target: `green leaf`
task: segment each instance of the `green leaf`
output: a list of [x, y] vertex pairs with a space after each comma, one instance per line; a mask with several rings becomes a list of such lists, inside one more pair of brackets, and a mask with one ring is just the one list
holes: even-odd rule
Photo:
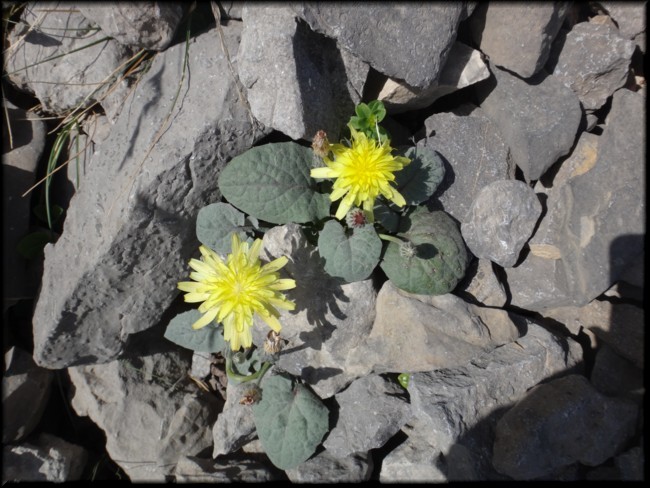
[[261, 401], [252, 407], [257, 433], [267, 455], [276, 467], [283, 470], [290, 469], [297, 466], [308, 459], [315, 451], [329, 427], [329, 412], [320, 399], [302, 384], [293, 385], [291, 379], [281, 375], [275, 375], [267, 378], [264, 382]]
[[410, 215], [402, 218], [400, 226], [401, 236], [409, 240], [415, 247], [415, 255], [411, 256], [400, 251], [400, 245], [390, 242], [387, 246], [381, 266], [388, 277], [397, 287], [408, 292], [419, 294], [439, 295], [451, 292], [463, 277], [469, 262], [469, 257], [458, 226], [448, 214], [442, 211], [429, 212], [425, 207], [419, 207]]
[[403, 388], [408, 389], [410, 378], [410, 374], [408, 373], [402, 373], [398, 375], [398, 381]]
[[200, 329], [196, 330], [192, 328], [192, 324], [203, 315], [197, 310], [191, 310], [177, 315], [170, 321], [164, 334], [165, 338], [185, 348], [198, 352], [220, 352], [226, 347], [226, 343], [223, 338], [222, 327], [217, 326], [214, 322]]
[[429, 199], [434, 193], [437, 188], [444, 178], [445, 170], [443, 162], [439, 154], [432, 150], [422, 146], [418, 146], [400, 150], [398, 154], [410, 158], [412, 161], [401, 170], [395, 173], [395, 184], [398, 190], [404, 197], [408, 205], [416, 205]]
[[368, 120], [372, 116], [372, 112], [368, 105], [364, 103], [359, 103], [355, 109], [355, 112], [360, 119], [364, 119]]
[[309, 176], [314, 158], [312, 150], [292, 142], [285, 142], [255, 147], [232, 159], [219, 176], [218, 184], [223, 195], [231, 204], [244, 212], [257, 218], [274, 224], [303, 223], [319, 220], [329, 215], [331, 202], [328, 195], [317, 192], [317, 181]]
[[325, 225], [319, 236], [318, 243], [319, 254], [325, 259], [325, 271], [332, 276], [339, 277], [349, 282], [361, 281], [369, 277], [379, 261], [382, 245], [372, 224], [367, 224], [362, 227], [353, 229], [351, 235], [347, 235], [345, 230], [338, 221], [330, 220]]
[[379, 224], [387, 231], [391, 233], [395, 233], [398, 231], [400, 218], [400, 208], [395, 205], [391, 202], [387, 204], [378, 201], [374, 207], [373, 211], [375, 222]]
[[231, 252], [231, 237], [232, 233], [237, 232], [243, 241], [247, 240], [246, 232], [241, 228], [245, 223], [245, 215], [231, 205], [226, 203], [214, 203], [202, 208], [198, 213], [197, 217], [196, 230], [197, 236], [200, 242], [218, 253], [227, 254]]
[[385, 118], [386, 114], [386, 110], [384, 105], [382, 101], [374, 100], [368, 103], [368, 107], [374, 115], [377, 122], [381, 122]]
[[26, 235], [17, 243], [16, 248], [17, 252], [26, 259], [32, 259], [42, 254], [45, 246], [49, 243], [54, 241], [51, 232], [43, 231], [36, 231], [38, 232], [33, 232]]

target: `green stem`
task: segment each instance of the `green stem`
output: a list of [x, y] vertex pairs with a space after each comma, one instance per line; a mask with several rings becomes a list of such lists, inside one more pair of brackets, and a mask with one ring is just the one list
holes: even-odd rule
[[399, 245], [403, 245], [405, 241], [396, 236], [387, 235], [387, 234], [378, 233], [379, 237], [384, 240], [393, 242]]
[[232, 353], [228, 350], [225, 355], [226, 362], [226, 366], [225, 370], [228, 378], [238, 383], [242, 383], [254, 380], [259, 378], [260, 380], [266, 372], [270, 367], [272, 363], [266, 362], [263, 363], [261, 368], [256, 372], [252, 374], [248, 375], [242, 375], [234, 372], [232, 368]]

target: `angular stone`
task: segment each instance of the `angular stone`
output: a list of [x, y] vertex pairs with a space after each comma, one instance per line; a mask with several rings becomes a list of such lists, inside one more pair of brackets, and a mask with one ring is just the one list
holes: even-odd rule
[[626, 39], [620, 35], [616, 29], [606, 25], [599, 25], [589, 22], [582, 22], [577, 24], [567, 33], [560, 34], [565, 39], [558, 39], [562, 47], [553, 71], [553, 75], [576, 93], [585, 110], [596, 110], [603, 106], [609, 97], [618, 89], [624, 86], [627, 82], [630, 63], [635, 47], [634, 42]]
[[[75, 9], [54, 9], [46, 2], [36, 2], [29, 8], [25, 9], [21, 17], [23, 27], [10, 32], [9, 41], [12, 45], [5, 56], [6, 70], [11, 81], [20, 88], [34, 94], [40, 101], [45, 111], [56, 113], [64, 113], [79, 106], [87, 106], [96, 101], [100, 101], [106, 95], [113, 82], [106, 82], [114, 73], [119, 74], [119, 68], [132, 54], [130, 49], [109, 38]], [[127, 93], [127, 82], [118, 82], [116, 95], [123, 99]], [[104, 107], [109, 113], [114, 111], [108, 102]]]
[[642, 370], [644, 366], [644, 309], [633, 305], [622, 303], [615, 304], [605, 300], [594, 300], [582, 307], [568, 306], [543, 310], [543, 315], [566, 325], [568, 329], [574, 333], [578, 333], [581, 328], [590, 329], [599, 339], [608, 344], [622, 356], [631, 361]]
[[495, 348], [516, 340], [520, 334], [515, 324], [504, 310], [480, 307], [470, 304], [451, 294], [432, 296], [411, 294], [399, 290], [388, 280], [378, 294], [376, 319], [366, 340], [351, 352], [345, 370], [366, 374], [372, 371], [376, 373], [429, 371], [435, 368], [446, 368], [464, 365], [476, 357]]
[[511, 3], [491, 2], [493, 3], [480, 5], [473, 14], [470, 21], [470, 27], [473, 38], [481, 51], [489, 56], [491, 62], [501, 67], [514, 72], [524, 78], [529, 78], [542, 69], [548, 58], [552, 43], [560, 28], [569, 10], [570, 2], [528, 3]]
[[59, 483], [80, 480], [85, 466], [88, 455], [87, 451], [82, 447], [68, 442], [55, 436], [43, 432], [33, 443], [17, 445], [4, 445], [2, 457], [3, 464], [2, 475], [3, 484], [9, 481], [22, 482], [50, 482]]
[[490, 73], [478, 50], [473, 49], [460, 42], [455, 42], [452, 46], [446, 62], [438, 80], [431, 87], [420, 89], [413, 87], [402, 81], [388, 78], [379, 93], [377, 99], [383, 101], [388, 112], [394, 114], [423, 108], [428, 106], [441, 97], [488, 78]]
[[294, 139], [312, 139], [318, 130], [325, 130], [331, 141], [338, 140], [356, 105], [360, 101], [362, 88], [347, 79], [362, 78], [364, 83], [369, 67], [356, 57], [339, 50], [335, 41], [313, 32], [302, 22], [298, 22], [290, 6], [280, 5], [263, 6], [257, 5], [242, 8], [243, 23], [242, 40], [238, 57], [238, 74], [246, 90], [251, 109], [256, 118], [266, 125], [284, 133]]
[[466, 293], [474, 300], [485, 306], [502, 308], [507, 303], [507, 297], [504, 286], [497, 277], [494, 271], [492, 262], [486, 259], [475, 259], [470, 262], [465, 276], [453, 292], [462, 298]]
[[[121, 113], [108, 138], [93, 156], [92, 167], [67, 209], [64, 232], [55, 245], [46, 247], [42, 288], [34, 313], [34, 356], [37, 364], [51, 368], [110, 361], [120, 354], [129, 335], [153, 327], [177, 294], [176, 283], [187, 275], [187, 263], [198, 247], [195, 231], [196, 214], [200, 208], [220, 198], [216, 183], [218, 172], [231, 158], [247, 149], [263, 133], [251, 127], [248, 113], [239, 101], [232, 77], [222, 75], [228, 72], [228, 64], [221, 49], [218, 33], [214, 30], [198, 36], [193, 43], [188, 65], [192, 76], [186, 78], [181, 98], [174, 108], [168, 129], [162, 131], [181, 79], [185, 45], [176, 45], [159, 54], [129, 99], [128, 110]], [[237, 52], [238, 26], [223, 27], [230, 56]]]
[[525, 183], [515, 180], [500, 180], [491, 183], [482, 188], [476, 197], [466, 218], [461, 224], [461, 232], [467, 246], [475, 256], [493, 261], [503, 267], [511, 267], [515, 265], [524, 245], [532, 235], [542, 211], [542, 207], [534, 191]]
[[527, 390], [545, 379], [577, 369], [582, 360], [581, 346], [571, 339], [556, 336], [533, 322], [517, 317], [527, 332], [515, 342], [504, 345], [488, 353], [476, 357], [464, 366], [412, 374], [408, 388], [415, 419], [408, 421], [422, 440], [415, 443], [420, 453], [407, 454], [404, 464], [400, 468], [386, 458], [381, 467], [389, 464], [395, 466], [393, 476], [401, 475], [409, 481], [411, 463], [415, 464], [415, 473], [423, 473], [412, 481], [499, 479], [491, 464], [493, 436], [492, 430], [502, 410], [524, 396]]
[[570, 375], [538, 386], [512, 407], [497, 423], [495, 434], [493, 464], [498, 471], [517, 480], [529, 480], [547, 475], [561, 467], [577, 462], [590, 466], [597, 466], [621, 451], [633, 435], [637, 416], [637, 407], [631, 403], [602, 395], [595, 390], [582, 375]]
[[569, 153], [573, 145], [582, 116], [579, 100], [572, 90], [567, 87], [559, 80], [542, 71], [525, 81], [497, 67], [490, 65], [496, 83], [486, 83], [477, 88], [483, 101], [480, 106], [496, 125], [509, 148], [514, 162], [522, 171], [526, 181], [537, 180], [562, 156]]
[[445, 211], [461, 222], [465, 219], [475, 197], [482, 188], [491, 182], [504, 179], [513, 179], [515, 175], [515, 166], [512, 161], [508, 147], [502, 138], [497, 127], [482, 109], [467, 102], [451, 112], [434, 114], [425, 120], [426, 138], [424, 145], [435, 150], [442, 156], [445, 167], [445, 175], [434, 196]]
[[624, 89], [615, 92], [605, 130], [598, 142], [595, 163], [592, 155], [586, 158], [576, 174], [564, 184], [548, 190], [547, 210], [535, 234], [530, 240], [531, 252], [519, 266], [505, 270], [514, 305], [527, 310], [541, 311], [545, 309], [571, 305], [582, 307], [604, 292], [625, 273], [643, 251], [645, 230], [645, 189], [644, 184], [645, 156], [643, 96]]
[[15, 346], [7, 351], [4, 356], [5, 369], [2, 380], [2, 414], [3, 422], [2, 443], [18, 442], [30, 434], [38, 424], [46, 408], [50, 395], [53, 372], [36, 366], [30, 354]]
[[213, 442], [213, 446], [212, 457], [215, 458], [236, 451], [256, 437], [256, 428], [251, 407], [239, 403], [245, 391], [251, 387], [245, 383], [241, 384], [235, 384], [229, 381], [226, 391], [226, 402], [224, 406], [212, 428]]
[[270, 467], [255, 459], [233, 459], [217, 460], [201, 458], [194, 456], [184, 456], [179, 459], [174, 471], [175, 481], [179, 483], [258, 483], [270, 481], [282, 480]]
[[[206, 394], [186, 399], [186, 393], [196, 394], [198, 388], [188, 377], [191, 359], [190, 351], [184, 350], [161, 338], [156, 339], [150, 332], [138, 338], [140, 355], [133, 357], [127, 357], [104, 364], [67, 368], [74, 387], [74, 395], [71, 403], [78, 415], [90, 417], [106, 434], [106, 449], [109, 455], [126, 473], [132, 481], [163, 481], [172, 471], [178, 459], [184, 455], [194, 455], [206, 448], [205, 435], [209, 440], [210, 426], [209, 421], [216, 411], [213, 398]], [[192, 417], [185, 418], [177, 412], [187, 411], [188, 401], [200, 403], [191, 407]]]
[[[269, 261], [281, 256], [289, 256], [289, 262], [281, 271], [295, 280], [298, 286], [286, 295], [296, 303], [296, 310], [289, 312], [281, 311], [282, 338], [289, 342], [284, 347], [277, 363], [278, 367], [300, 378], [311, 387], [320, 398], [327, 398], [335, 394], [360, 375], [345, 366], [350, 352], [366, 338], [374, 320], [376, 292], [371, 279], [350, 283], [332, 277], [325, 272], [322, 259], [316, 248], [308, 242], [299, 225], [289, 224], [273, 228], [264, 234], [264, 248], [260, 255], [262, 259]], [[270, 328], [256, 316], [253, 338], [255, 344], [262, 344]]]
[[646, 11], [648, 5], [643, 2], [638, 2], [620, 1], [615, 2], [609, 1], [601, 1], [600, 3], [607, 11], [610, 17], [615, 21], [622, 36], [627, 39], [634, 39], [641, 50], [645, 54]]
[[311, 29], [336, 39], [339, 44], [368, 63], [375, 69], [389, 77], [401, 79], [413, 87], [424, 88], [430, 87], [439, 77], [456, 37], [458, 25], [467, 15], [465, 3], [416, 4], [412, 3], [397, 5], [377, 3], [355, 3], [321, 4], [306, 2], [296, 2], [293, 7], [296, 13], [308, 23]]
[[568, 158], [564, 160], [552, 180], [552, 187], [558, 187], [565, 184], [574, 177], [584, 174], [591, 170], [597, 161], [600, 136], [587, 132], [582, 132], [575, 147]]
[[356, 483], [369, 481], [373, 471], [374, 464], [371, 453], [355, 453], [343, 458], [333, 456], [329, 451], [325, 450], [316, 454], [306, 461], [294, 468], [285, 470], [286, 475], [292, 483]]
[[36, 295], [41, 272], [35, 264], [28, 261], [17, 251], [18, 243], [29, 233], [31, 212], [30, 205], [31, 195], [21, 196], [36, 182], [36, 171], [45, 146], [47, 129], [44, 121], [35, 115], [17, 107], [7, 100], [3, 100], [6, 118], [3, 126], [2, 174], [3, 204], [3, 310], [15, 301], [24, 298], [32, 298]]
[[[323, 444], [327, 451], [338, 458], [344, 458], [356, 452], [362, 452], [381, 447], [405, 424], [411, 415], [411, 410], [406, 398], [406, 393], [400, 385], [379, 375], [369, 375], [354, 381], [346, 390], [334, 396], [339, 407], [337, 424], [329, 433]], [[366, 408], [358, 408], [362, 404]]]
[[632, 399], [636, 398], [641, 399], [644, 393], [643, 376], [643, 370], [634, 365], [633, 363], [620, 355], [611, 347], [605, 343], [601, 345], [596, 355], [590, 379], [593, 386], [602, 393], [609, 396], [625, 397]]
[[83, 16], [98, 25], [105, 34], [113, 38], [121, 44], [132, 47], [158, 51], [162, 51], [168, 47], [184, 14], [186, 5], [152, 1], [148, 2], [104, 4], [79, 3], [77, 7]]

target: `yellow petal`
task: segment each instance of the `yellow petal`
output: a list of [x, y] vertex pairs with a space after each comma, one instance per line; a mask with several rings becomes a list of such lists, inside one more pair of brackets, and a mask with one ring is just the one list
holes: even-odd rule
[[207, 311], [202, 317], [192, 324], [192, 328], [196, 330], [201, 328], [207, 325], [213, 321], [217, 314], [217, 309], [213, 308], [213, 309]]

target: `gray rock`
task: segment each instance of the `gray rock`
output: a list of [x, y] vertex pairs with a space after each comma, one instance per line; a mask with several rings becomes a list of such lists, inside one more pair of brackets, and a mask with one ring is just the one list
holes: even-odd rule
[[619, 303], [614, 303], [604, 300], [594, 300], [582, 307], [570, 306], [560, 307], [544, 310], [543, 315], [565, 324], [570, 331], [577, 334], [581, 328], [589, 329], [602, 341], [608, 344], [622, 356], [632, 362], [642, 370], [644, 366], [644, 309], [631, 304]]
[[512, 161], [508, 147], [501, 136], [498, 129], [482, 109], [467, 103], [450, 112], [434, 114], [425, 120], [426, 134], [425, 146], [435, 150], [442, 156], [445, 167], [445, 176], [434, 195], [445, 211], [460, 221], [464, 220], [476, 195], [486, 185], [494, 181], [505, 179], [513, 179], [515, 175], [515, 166]]
[[7, 482], [25, 482], [34, 481], [59, 483], [80, 480], [88, 457], [87, 451], [83, 447], [72, 444], [57, 437], [46, 433], [41, 433], [34, 443], [27, 443], [19, 445], [3, 445], [2, 462], [3, 460], [2, 479], [3, 484]]
[[251, 407], [239, 403], [245, 392], [251, 386], [245, 383], [241, 384], [235, 384], [229, 381], [226, 391], [226, 402], [215, 423], [212, 429], [213, 443], [213, 450], [212, 454], [213, 458], [236, 451], [256, 437], [256, 428]]
[[47, 130], [44, 122], [35, 115], [17, 107], [9, 101], [3, 101], [7, 119], [3, 126], [2, 177], [3, 205], [3, 310], [12, 303], [23, 298], [33, 298], [37, 292], [39, 278], [41, 271], [36, 265], [29, 262], [17, 251], [18, 242], [28, 234], [31, 213], [30, 208], [31, 193], [24, 197], [22, 195], [35, 183], [38, 164], [44, 150]]
[[470, 262], [465, 276], [453, 292], [462, 298], [465, 294], [469, 294], [471, 298], [484, 306], [501, 308], [507, 303], [507, 296], [503, 285], [495, 274], [492, 262], [486, 259], [475, 259]]
[[411, 415], [411, 409], [406, 397], [406, 393], [400, 385], [379, 375], [371, 375], [356, 380], [344, 391], [334, 396], [339, 406], [338, 417], [336, 425], [330, 432], [323, 445], [331, 454], [338, 458], [344, 458], [356, 452], [362, 452], [381, 447], [406, 423]]
[[576, 368], [582, 360], [581, 347], [574, 340], [557, 337], [535, 323], [523, 320], [527, 333], [517, 340], [473, 359], [465, 366], [441, 369], [411, 375], [408, 389], [415, 418], [408, 423], [415, 429], [403, 429], [410, 438], [383, 459], [380, 479], [387, 481], [417, 482], [434, 481], [502, 479], [491, 467], [492, 429], [503, 409], [524, 396], [528, 389], [546, 379]]
[[[563, 185], [573, 178], [586, 173], [591, 170], [597, 161], [600, 136], [587, 132], [582, 132], [575, 147], [571, 153], [561, 164], [557, 172], [553, 177], [552, 182], [552, 187], [555, 188]], [[533, 242], [531, 242], [531, 253], [533, 248]]]
[[451, 294], [432, 296], [409, 294], [398, 289], [388, 280], [378, 294], [375, 321], [365, 341], [351, 353], [346, 366], [346, 370], [368, 373], [429, 371], [435, 368], [446, 368], [464, 365], [476, 357], [495, 348], [516, 340], [520, 335], [516, 326], [504, 310], [480, 307], [470, 304]]
[[490, 65], [496, 84], [486, 83], [477, 88], [483, 101], [480, 106], [496, 125], [509, 148], [514, 162], [522, 171], [526, 181], [537, 180], [562, 156], [571, 151], [582, 116], [579, 100], [575, 94], [559, 80], [542, 71], [525, 81], [497, 67]]
[[[164, 339], [156, 339], [148, 333], [139, 346], [140, 356], [116, 360], [106, 364], [72, 367], [67, 369], [74, 387], [74, 394], [71, 403], [78, 415], [90, 417], [106, 434], [106, 449], [109, 455], [126, 473], [132, 481], [163, 481], [172, 471], [177, 460], [184, 455], [195, 455], [206, 447], [206, 435], [209, 442], [210, 426], [208, 422], [215, 412], [213, 401], [207, 394], [196, 395], [198, 387], [187, 377], [190, 367], [191, 355], [189, 351], [182, 350]], [[191, 411], [192, 415], [184, 418], [183, 414]], [[188, 392], [194, 396], [185, 397]]]
[[615, 457], [614, 462], [620, 473], [620, 479], [627, 481], [644, 481], [644, 465], [645, 463], [643, 441], [641, 444], [628, 450], [625, 452]]
[[640, 399], [644, 393], [643, 378], [643, 370], [639, 368], [633, 363], [620, 355], [611, 347], [604, 343], [600, 347], [596, 355], [590, 378], [592, 385], [599, 391], [605, 395]]
[[38, 424], [47, 405], [49, 399], [54, 372], [36, 366], [30, 354], [15, 346], [7, 351], [4, 356], [5, 369], [2, 380], [2, 410], [3, 426], [2, 443], [18, 442], [30, 434]]
[[[282, 337], [289, 342], [283, 349], [277, 364], [280, 368], [298, 377], [311, 386], [315, 393], [322, 398], [327, 398], [335, 394], [360, 375], [345, 366], [349, 353], [366, 338], [374, 320], [376, 292], [371, 279], [348, 284], [325, 273], [322, 260], [316, 248], [308, 242], [299, 225], [289, 224], [268, 230], [264, 236], [264, 248], [260, 256], [268, 261], [284, 255], [289, 257], [289, 262], [282, 270], [297, 282], [297, 287], [287, 292], [287, 296], [296, 302], [296, 310], [289, 312], [281, 311]], [[257, 325], [252, 333], [255, 344], [261, 344], [270, 328], [258, 318], [254, 318]]]
[[599, 25], [589, 22], [582, 22], [575, 25], [567, 34], [561, 33], [560, 36], [567, 36], [563, 40], [561, 51], [553, 71], [553, 75], [576, 93], [585, 110], [596, 110], [603, 106], [609, 97], [618, 89], [625, 85], [628, 75], [631, 58], [635, 48], [635, 44], [621, 36], [616, 29], [605, 25]]
[[[213, 30], [197, 37], [192, 44], [189, 68], [192, 75], [186, 79], [181, 98], [174, 109], [170, 127], [161, 132], [181, 79], [185, 45], [177, 45], [158, 55], [147, 73], [131, 95], [126, 110], [118, 118], [109, 137], [93, 156], [92, 168], [75, 194], [67, 211], [64, 232], [55, 245], [46, 247], [42, 289], [34, 313], [35, 360], [38, 364], [52, 368], [109, 361], [120, 354], [129, 335], [153, 327], [177, 294], [176, 283], [188, 275], [187, 261], [198, 250], [198, 241], [194, 235], [197, 210], [220, 197], [215, 182], [219, 171], [231, 158], [247, 149], [262, 134], [250, 125], [249, 115], [239, 101], [232, 77], [223, 75], [229, 70], [217, 33]], [[238, 26], [223, 28], [231, 57], [237, 52]]]
[[600, 3], [616, 23], [621, 35], [627, 39], [634, 39], [637, 44], [643, 53], [645, 53], [646, 14], [647, 4], [643, 2], [630, 2], [624, 1], [620, 2], [602, 1]]
[[[80, 106], [86, 107], [94, 102], [102, 100], [112, 85], [118, 85], [114, 94], [122, 103], [128, 88], [126, 82], [107, 82], [115, 73], [119, 74], [119, 68], [132, 54], [130, 49], [107, 37], [75, 9], [54, 9], [46, 2], [35, 2], [20, 16], [24, 24], [21, 29], [15, 29], [9, 33], [9, 40], [12, 46], [5, 56], [6, 69], [10, 80], [20, 88], [34, 94], [46, 111], [60, 114]], [[106, 102], [103, 107], [111, 113], [118, 108]]]
[[320, 4], [308, 2], [296, 2], [293, 6], [295, 12], [308, 23], [311, 29], [336, 39], [338, 43], [388, 77], [401, 79], [415, 88], [429, 88], [439, 77], [456, 37], [459, 22], [467, 16], [465, 2], [432, 4], [411, 4], [397, 5], [361, 2], [334, 4]]
[[194, 456], [183, 456], [179, 460], [174, 471], [175, 481], [179, 483], [257, 483], [278, 480], [278, 476], [265, 464], [255, 459], [237, 459], [217, 460], [201, 458]]
[[[280, 5], [262, 6], [243, 6], [242, 14], [244, 26], [238, 60], [239, 77], [246, 88], [251, 109], [256, 118], [266, 125], [286, 134], [294, 139], [312, 139], [318, 130], [325, 130], [331, 142], [338, 139], [361, 97], [362, 89], [369, 67], [358, 58], [338, 49], [335, 41], [313, 32], [302, 22], [298, 22], [290, 6]], [[359, 87], [358, 79], [363, 81]]]
[[596, 466], [621, 451], [633, 435], [637, 416], [637, 407], [631, 403], [602, 395], [595, 390], [582, 375], [570, 375], [538, 386], [530, 391], [525, 397], [514, 405], [498, 422], [495, 433], [493, 465], [498, 471], [518, 480], [529, 480], [547, 475], [561, 467], [577, 462], [590, 466]]
[[388, 112], [393, 114], [427, 107], [439, 98], [488, 78], [490, 73], [478, 50], [473, 49], [460, 42], [455, 42], [451, 48], [446, 62], [437, 81], [430, 87], [423, 89], [413, 87], [402, 81], [388, 78], [376, 98], [383, 101]]
[[158, 51], [162, 51], [168, 47], [184, 14], [185, 5], [162, 2], [146, 1], [148, 2], [99, 4], [79, 3], [77, 7], [82, 15], [99, 26], [104, 33], [124, 45], [132, 47]]
[[470, 27], [473, 38], [482, 52], [488, 55], [492, 63], [515, 73], [524, 78], [529, 78], [541, 70], [548, 58], [552, 43], [560, 28], [569, 10], [570, 2], [526, 3], [513, 3], [491, 2], [493, 3], [480, 5], [473, 14], [470, 21]]
[[355, 453], [343, 458], [333, 456], [329, 451], [326, 450], [316, 454], [306, 461], [294, 468], [285, 470], [286, 475], [292, 483], [355, 483], [369, 481], [374, 467], [371, 453]]
[[476, 197], [466, 218], [461, 224], [461, 232], [467, 246], [475, 256], [493, 261], [503, 267], [511, 267], [515, 265], [523, 247], [532, 234], [542, 211], [542, 207], [534, 191], [525, 183], [515, 180], [499, 180], [491, 183], [482, 188]]
[[605, 131], [598, 141], [596, 162], [591, 155], [586, 157], [577, 174], [565, 183], [548, 191], [547, 211], [530, 243], [532, 252], [518, 267], [506, 269], [507, 279], [512, 295], [511, 303], [521, 308], [537, 311], [564, 306], [583, 306], [604, 292], [625, 273], [643, 251], [645, 230], [644, 221], [645, 201], [638, 196], [646, 194], [643, 183], [645, 163], [643, 131], [643, 96], [625, 89], [615, 92]]

